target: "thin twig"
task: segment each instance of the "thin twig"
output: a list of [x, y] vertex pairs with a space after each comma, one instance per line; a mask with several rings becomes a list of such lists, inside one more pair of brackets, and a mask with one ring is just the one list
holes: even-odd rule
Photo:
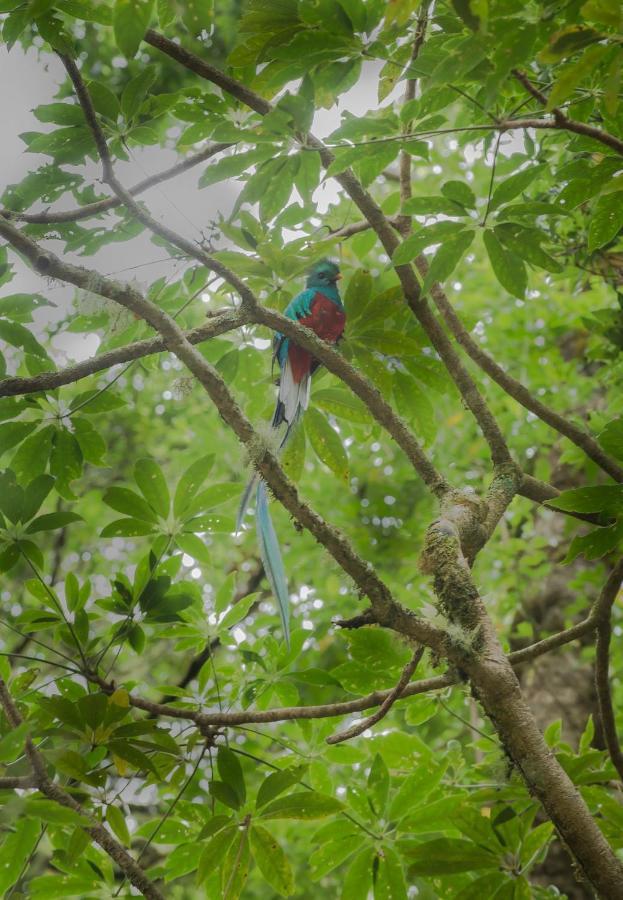
[[594, 614], [597, 622], [597, 634], [595, 664], [595, 679], [599, 716], [606, 745], [610, 758], [620, 777], [623, 782], [623, 754], [617, 733], [617, 725], [613, 705], [609, 677], [609, 649], [612, 630], [611, 619], [611, 609], [619, 593], [623, 579], [623, 560], [620, 560], [612, 571], [597, 601]]
[[[0, 215], [31, 224], [56, 224], [66, 222], [73, 222], [92, 217], [123, 205], [116, 195], [75, 209], [55, 212], [49, 211], [38, 213], [28, 213], [14, 212], [8, 209], [0, 211]], [[135, 196], [180, 174], [204, 162], [233, 145], [224, 143], [218, 143], [209, 145], [197, 153], [175, 164], [162, 172], [147, 177], [128, 189], [129, 193]]]
[[405, 689], [415, 672], [424, 652], [425, 647], [417, 647], [410, 661], [406, 664], [396, 685], [389, 693], [377, 711], [361, 722], [357, 723], [345, 730], [330, 736], [326, 739], [326, 744], [337, 744], [361, 735], [365, 731], [373, 726], [386, 716], [394, 704], [403, 694]]

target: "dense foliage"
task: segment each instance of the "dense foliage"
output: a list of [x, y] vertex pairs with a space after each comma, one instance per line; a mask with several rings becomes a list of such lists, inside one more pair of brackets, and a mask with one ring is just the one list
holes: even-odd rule
[[[24, 722], [0, 722], [1, 803], [0, 888], [6, 897], [130, 897], [128, 871], [85, 829], [100, 820], [168, 898], [234, 897], [459, 898], [560, 897], [572, 882], [539, 872], [555, 833], [468, 687], [459, 683], [398, 701], [380, 723], [342, 744], [325, 740], [365, 715], [322, 717], [298, 713], [222, 726], [183, 713], [274, 710], [330, 704], [393, 688], [414, 650], [405, 637], [382, 627], [339, 628], [366, 607], [361, 588], [278, 501], [270, 504], [288, 575], [293, 609], [291, 648], [284, 645], [275, 603], [262, 576], [253, 527], [233, 536], [237, 504], [248, 474], [249, 456], [201, 386], [171, 352], [151, 352], [54, 385], [11, 381], [43, 377], [68, 365], [54, 343], [60, 334], [97, 335], [99, 355], [154, 337], [151, 326], [101, 294], [94, 279], [56, 306], [60, 281], [42, 277], [39, 294], [14, 293], [11, 282], [24, 262], [8, 244], [0, 247], [0, 338], [4, 348], [0, 403], [1, 675]], [[189, 214], [186, 239], [237, 274], [268, 309], [281, 311], [302, 286], [308, 264], [326, 255], [340, 260], [348, 320], [339, 352], [372, 382], [419, 440], [434, 465], [454, 485], [482, 498], [491, 479], [490, 447], [448, 369], [407, 302], [394, 266], [427, 259], [424, 294], [438, 281], [477, 346], [486, 351], [537, 400], [592, 437], [613, 462], [610, 473], [472, 362], [467, 364], [521, 470], [553, 488], [548, 508], [518, 493], [474, 563], [473, 576], [506, 650], [525, 646], [584, 618], [620, 553], [623, 536], [622, 486], [612, 476], [623, 463], [623, 108], [620, 103], [621, 15], [619, 3], [455, 0], [427, 8], [416, 0], [251, 0], [245, 3], [162, 0], [0, 0], [4, 44], [38, 48], [41, 66], [56, 52], [78, 60], [115, 165], [161, 144], [187, 160], [218, 141], [222, 146], [194, 167], [205, 215]], [[447, 630], [464, 653], [474, 637], [445, 619], [418, 560], [438, 505], [407, 457], [360, 397], [324, 367], [315, 375], [310, 406], [282, 462], [311, 507], [344, 533], [402, 604]], [[3, 218], [62, 258], [97, 269], [90, 258], [111, 242], [133, 241], [144, 254], [146, 228], [130, 207], [55, 216], [111, 196], [92, 168], [99, 161], [92, 131], [67, 79], [54, 102], [33, 109], [33, 130], [21, 135], [27, 150], [49, 158], [2, 194]], [[601, 728], [578, 698], [582, 726], [574, 732], [559, 710], [545, 730], [546, 739], [615, 850], [623, 849], [623, 814]], [[267, 425], [274, 403], [268, 328], [250, 322], [197, 344], [270, 448], [277, 446]], [[148, 266], [136, 272], [144, 294], [188, 332], [241, 307], [236, 289], [158, 234], [150, 239], [171, 260], [168, 274], [150, 281]], [[150, 24], [274, 104], [265, 116], [141, 40]], [[350, 167], [403, 237], [391, 260], [343, 187], [325, 189]], [[568, 591], [553, 626], [533, 616], [531, 603], [556, 572]], [[341, 122], [324, 140], [334, 155], [327, 169], [308, 135], [318, 110], [339, 111]], [[30, 734], [52, 781], [81, 806], [64, 804], [31, 783]], [[614, 709], [623, 708], [621, 645], [613, 643], [610, 660]], [[591, 678], [594, 645], [558, 650]], [[435, 653], [424, 654], [416, 678], [457, 672]], [[348, 91], [366, 84], [368, 112], [351, 114]], [[231, 215], [215, 209], [222, 181], [237, 193]], [[158, 189], [174, 203], [175, 180], [163, 180]], [[614, 633], [620, 635], [621, 611], [613, 606]]]

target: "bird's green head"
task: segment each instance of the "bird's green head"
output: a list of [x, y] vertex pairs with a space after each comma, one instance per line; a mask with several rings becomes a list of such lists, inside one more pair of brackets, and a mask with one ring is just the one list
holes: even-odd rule
[[314, 264], [311, 268], [308, 273], [306, 284], [307, 288], [314, 288], [319, 290], [330, 287], [334, 287], [337, 281], [342, 277], [340, 273], [339, 266], [333, 261], [326, 259], [322, 259]]

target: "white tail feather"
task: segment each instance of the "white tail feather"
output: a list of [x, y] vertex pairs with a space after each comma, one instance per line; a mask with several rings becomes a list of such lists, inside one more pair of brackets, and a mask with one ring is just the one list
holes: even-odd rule
[[293, 423], [298, 412], [301, 408], [305, 410], [308, 406], [310, 394], [311, 380], [309, 375], [305, 375], [299, 383], [295, 382], [293, 377], [289, 359], [287, 359], [281, 374], [279, 393], [279, 399], [283, 405], [284, 409], [284, 418], [288, 425]]

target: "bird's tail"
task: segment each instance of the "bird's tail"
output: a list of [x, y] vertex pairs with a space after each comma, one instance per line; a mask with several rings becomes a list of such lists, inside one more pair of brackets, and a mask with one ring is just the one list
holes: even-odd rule
[[260, 479], [257, 489], [256, 500], [256, 517], [258, 538], [261, 557], [266, 575], [274, 595], [277, 599], [285, 638], [288, 649], [290, 645], [289, 618], [289, 598], [286, 579], [279, 545], [269, 511], [266, 485], [264, 481]]
[[[274, 430], [278, 429], [282, 423], [286, 422], [286, 430], [278, 446], [278, 454], [283, 451], [290, 439], [296, 426], [308, 406], [311, 382], [311, 375], [305, 375], [300, 383], [295, 383], [292, 378], [289, 361], [287, 361], [282, 374], [279, 395], [271, 425]], [[236, 526], [236, 532], [240, 531], [254, 489], [260, 476], [255, 472], [247, 484], [239, 505]]]

